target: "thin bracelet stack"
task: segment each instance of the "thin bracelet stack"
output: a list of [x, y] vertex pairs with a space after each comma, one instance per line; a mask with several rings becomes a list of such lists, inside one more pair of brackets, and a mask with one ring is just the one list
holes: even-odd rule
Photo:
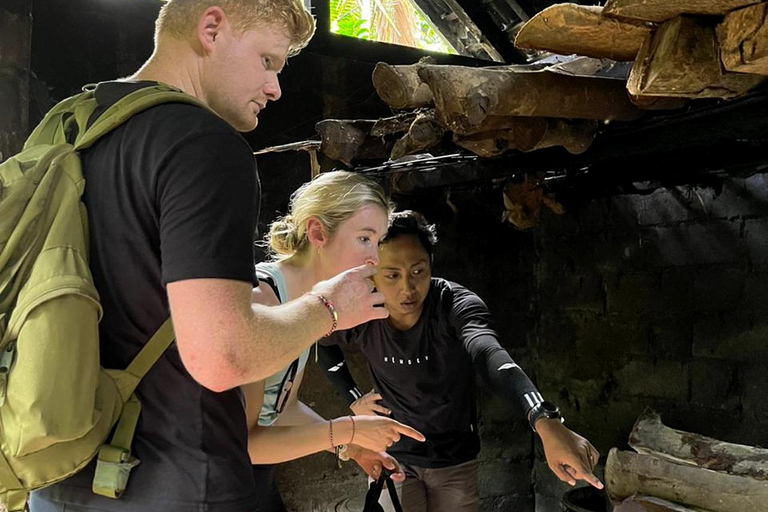
[[320, 294], [313, 292], [309, 292], [309, 294], [316, 296], [323, 304], [328, 310], [331, 316], [332, 320], [332, 326], [330, 330], [323, 337], [328, 337], [337, 329], [338, 325], [338, 313], [333, 303], [324, 296]]
[[333, 420], [329, 418], [329, 438], [331, 446], [334, 451], [339, 469], [341, 468], [341, 461], [345, 461], [349, 460], [349, 456], [345, 455], [348, 445], [353, 443], [355, 437], [356, 425], [353, 416], [349, 416], [351, 422], [352, 430], [351, 438], [347, 444], [341, 444], [337, 446], [334, 444], [333, 431]]

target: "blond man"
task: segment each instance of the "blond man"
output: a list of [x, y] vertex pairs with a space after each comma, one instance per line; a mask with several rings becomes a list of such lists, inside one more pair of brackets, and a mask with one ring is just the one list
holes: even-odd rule
[[[212, 111], [188, 104], [167, 103], [136, 115], [82, 154], [91, 245], [91, 269], [105, 309], [101, 329], [102, 362], [107, 367], [125, 367], [170, 313], [177, 338], [136, 390], [143, 406], [132, 449], [141, 464], [134, 468], [124, 495], [115, 501], [91, 493], [94, 464], [67, 480], [32, 494], [31, 512], [94, 510], [188, 512], [243, 512], [254, 509], [256, 498], [247, 447], [246, 421], [239, 385], [263, 379], [288, 365], [314, 341], [335, 328], [344, 329], [387, 314], [368, 279], [375, 271], [369, 266], [358, 267], [314, 286], [312, 291], [288, 303], [270, 308], [251, 304], [254, 232], [259, 201], [258, 180], [250, 147], [238, 133], [255, 129], [260, 111], [281, 97], [278, 75], [288, 57], [304, 47], [314, 32], [314, 21], [299, 0], [168, 0], [162, 7], [156, 24], [155, 49], [148, 62], [129, 79], [101, 84], [95, 92], [102, 110], [132, 91], [159, 82], [173, 86], [203, 101]], [[335, 320], [327, 303], [334, 304], [339, 317]]]

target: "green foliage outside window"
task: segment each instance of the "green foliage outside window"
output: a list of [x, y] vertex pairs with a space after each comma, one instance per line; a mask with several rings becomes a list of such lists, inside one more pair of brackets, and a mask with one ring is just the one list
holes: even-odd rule
[[446, 39], [434, 28], [430, 22], [410, 0], [330, 0], [331, 31], [338, 34], [363, 39], [403, 45], [439, 52], [453, 54], [457, 53]]

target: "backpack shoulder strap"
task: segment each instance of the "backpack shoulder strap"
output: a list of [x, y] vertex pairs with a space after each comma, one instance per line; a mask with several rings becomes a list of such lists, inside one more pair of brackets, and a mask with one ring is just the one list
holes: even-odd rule
[[81, 129], [75, 141], [75, 147], [79, 150], [88, 148], [100, 138], [122, 124], [133, 116], [156, 105], [164, 103], [185, 103], [197, 106], [216, 115], [206, 104], [194, 97], [168, 85], [157, 83], [159, 84], [138, 89], [125, 96], [112, 105], [103, 113], [98, 118], [91, 126], [85, 129], [88, 119], [95, 108], [88, 111], [83, 107], [81, 116], [79, 111], [76, 114], [78, 125]]
[[125, 371], [139, 379], [143, 378], [149, 370], [157, 361], [164, 352], [171, 344], [175, 339], [175, 335], [171, 319], [169, 317], [158, 329], [148, 342], [144, 346], [136, 357], [132, 361]]
[[94, 493], [111, 498], [119, 498], [125, 490], [131, 469], [140, 462], [131, 455], [131, 447], [141, 409], [140, 402], [133, 392], [138, 383], [175, 339], [171, 318], [168, 318], [160, 327], [129, 365], [125, 372], [135, 377], [130, 386], [123, 387], [120, 391], [124, 396], [128, 396], [110, 442], [102, 446], [99, 451], [92, 487]]
[[83, 112], [89, 110], [93, 112], [97, 105], [95, 98], [93, 96], [93, 91], [87, 91], [67, 98], [58, 103], [47, 112], [43, 119], [34, 129], [26, 141], [23, 149], [28, 149], [33, 146], [41, 144], [56, 144], [66, 142], [66, 133], [70, 123], [75, 122], [74, 115], [75, 110]]

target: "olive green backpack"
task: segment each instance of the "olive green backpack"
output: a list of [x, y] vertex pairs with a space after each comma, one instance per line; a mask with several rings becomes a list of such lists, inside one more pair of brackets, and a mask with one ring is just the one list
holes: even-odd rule
[[[117, 498], [124, 492], [130, 469], [140, 462], [131, 455], [131, 443], [141, 407], [133, 392], [141, 379], [175, 338], [170, 319], [165, 322], [126, 369], [105, 369], [100, 367], [98, 325], [102, 310], [88, 265], [88, 229], [85, 207], [81, 199], [85, 184], [78, 153], [134, 115], [159, 103], [184, 102], [208, 108], [196, 99], [173, 88], [160, 84], [139, 89], [128, 94], [87, 125], [97, 106], [93, 88], [63, 101], [51, 110], [25, 143], [23, 150], [0, 165], [0, 503], [9, 511], [25, 510], [29, 492], [63, 480], [85, 467], [93, 458], [99, 456], [92, 490], [101, 495]], [[105, 439], [117, 424], [109, 443]]]

